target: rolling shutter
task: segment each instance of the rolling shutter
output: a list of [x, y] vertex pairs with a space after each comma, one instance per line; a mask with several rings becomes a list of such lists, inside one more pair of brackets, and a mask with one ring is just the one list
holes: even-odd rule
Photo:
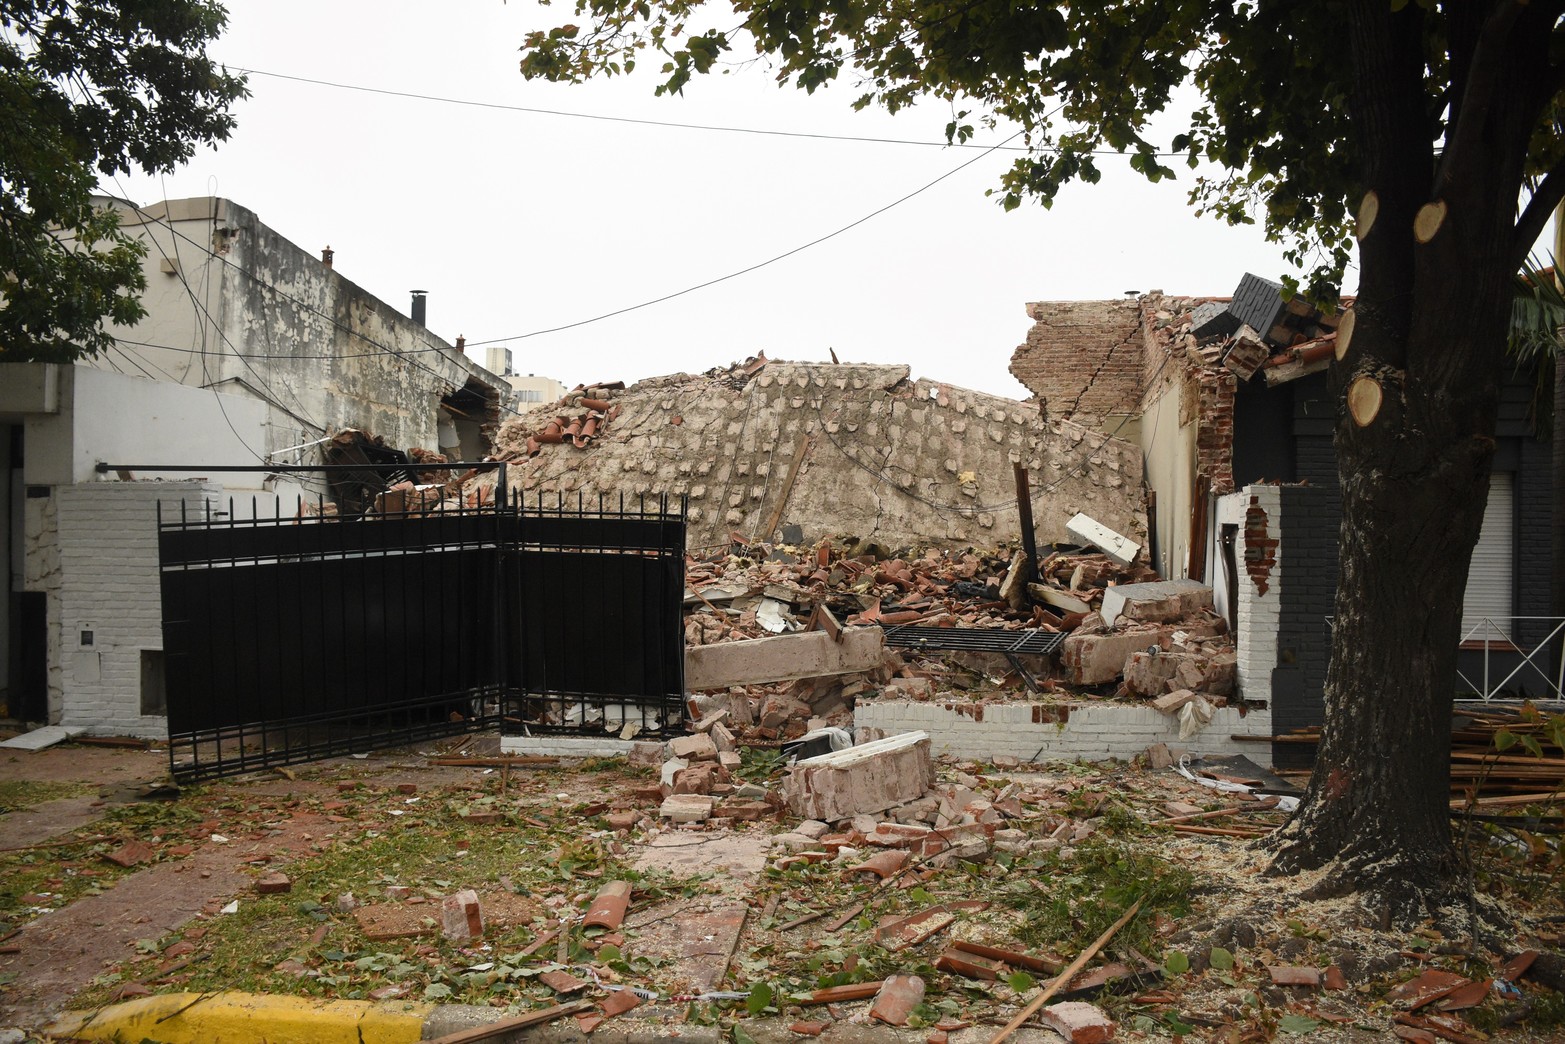
[[1514, 545], [1513, 539], [1514, 475], [1509, 472], [1495, 472], [1492, 476], [1480, 534], [1472, 559], [1464, 598], [1461, 636], [1464, 641], [1505, 641], [1511, 628], [1509, 617], [1513, 611]]

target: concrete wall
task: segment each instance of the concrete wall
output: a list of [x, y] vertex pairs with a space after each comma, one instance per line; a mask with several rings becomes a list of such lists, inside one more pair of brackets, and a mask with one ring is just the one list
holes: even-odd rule
[[[1145, 534], [1139, 454], [1135, 446], [1065, 421], [1039, 422], [1036, 406], [924, 380], [911, 380], [907, 366], [800, 364], [773, 361], [757, 368], [655, 378], [614, 394], [618, 415], [585, 450], [552, 444], [528, 460], [525, 439], [556, 411], [541, 409], [503, 428], [500, 448], [516, 455], [508, 481], [528, 491], [562, 491], [587, 497], [668, 493], [690, 497], [690, 546], [725, 543], [733, 531], [754, 539], [776, 539], [763, 531], [771, 518], [801, 527], [807, 543], [832, 535], [872, 538], [888, 545], [967, 544], [986, 546], [1019, 539], [1013, 463], [1024, 462], [1031, 472], [1035, 528], [1039, 541], [1066, 540], [1065, 522], [1079, 511], [1140, 542]], [[801, 465], [791, 488], [786, 481], [802, 445]]]
[[1160, 742], [1196, 755], [1245, 755], [1258, 764], [1269, 765], [1271, 745], [1263, 742], [1233, 740], [1233, 735], [1270, 736], [1271, 716], [1267, 710], [1252, 710], [1242, 715], [1237, 707], [1219, 708], [1205, 729], [1186, 740], [1178, 739], [1178, 719], [1147, 706], [1098, 703], [1069, 705], [1016, 702], [985, 704], [875, 700], [860, 700], [855, 710], [855, 727], [891, 735], [923, 729], [931, 735], [933, 754], [979, 759], [1008, 754], [1026, 761], [1131, 759]]
[[110, 327], [123, 344], [88, 364], [199, 387], [214, 387], [267, 404], [265, 454], [353, 426], [384, 437], [389, 446], [438, 451], [439, 399], [472, 383], [500, 402], [509, 402], [510, 387], [438, 337], [264, 224], [253, 211], [227, 200], [211, 197], [160, 202], [140, 209], [116, 200], [123, 226], [149, 244], [145, 261], [147, 318], [133, 328]]

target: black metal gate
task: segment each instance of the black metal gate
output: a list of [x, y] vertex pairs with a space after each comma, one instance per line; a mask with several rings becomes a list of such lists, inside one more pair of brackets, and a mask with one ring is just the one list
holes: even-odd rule
[[360, 520], [289, 516], [241, 519], [210, 509], [193, 518], [182, 503], [178, 518], [159, 517], [162, 603], [171, 767], [176, 780], [193, 781], [497, 727], [506, 733], [664, 734], [681, 726], [684, 711], [682, 625], [684, 506], [663, 498], [631, 505], [537, 504], [384, 515]]

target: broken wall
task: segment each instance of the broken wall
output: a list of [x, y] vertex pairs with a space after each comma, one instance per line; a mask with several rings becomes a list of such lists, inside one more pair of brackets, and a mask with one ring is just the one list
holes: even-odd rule
[[1027, 314], [1035, 321], [1024, 343], [1014, 351], [1009, 371], [1043, 403], [1049, 417], [1066, 419], [1134, 441], [1137, 433], [1125, 420], [1139, 414], [1143, 369], [1142, 311], [1140, 301], [1134, 297], [1121, 300], [1037, 302], [1027, 304]]
[[911, 380], [908, 366], [836, 365], [765, 361], [764, 357], [747, 366], [653, 379], [613, 393], [613, 416], [584, 447], [551, 443], [527, 458], [527, 439], [551, 417], [580, 410], [564, 404], [541, 408], [503, 427], [500, 450], [512, 460], [509, 481], [514, 486], [587, 497], [666, 493], [689, 496], [689, 544], [693, 547], [727, 543], [735, 533], [745, 540], [775, 540], [784, 525], [798, 525], [807, 543], [828, 535], [851, 535], [888, 544], [969, 544], [987, 546], [1019, 538], [1013, 464], [1024, 463], [1030, 471], [1036, 532], [1041, 541], [1064, 540], [1066, 520], [1080, 511], [1141, 543], [1147, 533], [1141, 499], [1140, 453], [1135, 446], [1067, 421], [1041, 422], [1033, 405], [925, 380]]

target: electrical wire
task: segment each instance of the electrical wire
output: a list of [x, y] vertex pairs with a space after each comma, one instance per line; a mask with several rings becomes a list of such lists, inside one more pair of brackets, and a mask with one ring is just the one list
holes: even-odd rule
[[[841, 235], [920, 195], [998, 150], [1003, 142], [965, 161], [902, 196], [843, 226], [767, 259], [674, 292], [577, 321], [515, 335], [465, 342], [468, 348], [527, 339], [577, 328], [659, 304], [733, 279], [779, 262]], [[440, 347], [424, 349], [399, 350], [383, 344], [349, 327], [307, 302], [290, 294], [183, 234], [168, 221], [147, 215], [149, 220], [163, 223], [173, 234], [276, 295], [323, 318], [333, 326], [377, 349], [373, 354], [390, 354], [443, 379], [443, 375], [410, 357], [411, 353], [447, 350]], [[315, 356], [300, 354], [286, 358], [331, 358], [350, 357], [328, 354]], [[520, 417], [524, 412], [502, 404], [498, 408]], [[1024, 133], [1018, 130], [1007, 142]]]
[[[842, 227], [765, 260], [687, 288], [579, 321], [511, 336], [466, 342], [469, 348], [495, 343], [521, 340], [572, 329], [611, 318], [668, 301], [750, 273], [788, 258], [841, 235], [920, 195], [972, 165], [979, 162], [1002, 147], [1002, 142], [951, 169], [893, 201]], [[1007, 142], [1025, 132], [1017, 131]]]
[[[435, 103], [547, 116], [682, 130], [815, 140], [941, 148], [957, 148], [1028, 153], [1059, 153], [1065, 150], [1055, 147], [1008, 144], [1015, 136], [996, 146], [973, 142], [937, 141], [858, 135], [845, 135], [716, 124], [705, 124], [610, 115], [518, 105], [435, 95], [326, 80], [317, 78], [286, 74], [242, 66], [233, 66], [235, 72], [336, 89]], [[1076, 153], [1104, 156], [1121, 156], [1126, 154], [1112, 148]], [[1160, 151], [1153, 154], [1159, 157], [1170, 158], [1188, 155], [1180, 152]]]

